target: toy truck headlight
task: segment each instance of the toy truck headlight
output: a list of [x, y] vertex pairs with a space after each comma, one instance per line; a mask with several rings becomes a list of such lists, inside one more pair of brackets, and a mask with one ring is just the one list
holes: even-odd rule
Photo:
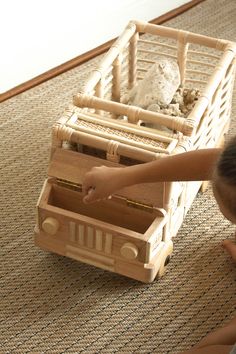
[[43, 231], [50, 235], [55, 235], [57, 232], [59, 228], [59, 223], [57, 219], [50, 217], [48, 217], [43, 221], [42, 226]]
[[121, 255], [125, 258], [129, 260], [131, 260], [135, 259], [138, 255], [138, 248], [135, 244], [131, 243], [127, 242], [129, 243], [124, 243], [120, 250]]

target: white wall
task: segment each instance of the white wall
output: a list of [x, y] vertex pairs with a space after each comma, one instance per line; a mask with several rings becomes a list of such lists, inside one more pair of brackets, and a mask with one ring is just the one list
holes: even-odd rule
[[0, 56], [0, 94], [32, 78], [98, 46], [119, 35], [129, 20], [134, 19], [149, 21], [189, 1], [190, 0], [7, 0], [2, 3], [0, 13], [0, 29], [1, 33]]

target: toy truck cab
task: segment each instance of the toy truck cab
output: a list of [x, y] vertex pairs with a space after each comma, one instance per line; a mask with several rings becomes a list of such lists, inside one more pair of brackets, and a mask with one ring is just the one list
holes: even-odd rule
[[[175, 183], [179, 188], [170, 188], [171, 184], [161, 183], [142, 184], [122, 189], [110, 199], [87, 205], [83, 203], [81, 187], [84, 174], [93, 167], [102, 165], [111, 166], [125, 166], [114, 161], [114, 154], [106, 155], [111, 161], [69, 149], [64, 148], [61, 140], [61, 147], [54, 148], [48, 170], [48, 177], [45, 183], [37, 205], [37, 223], [35, 237], [35, 243], [42, 248], [80, 261], [145, 282], [152, 282], [156, 276], [162, 276], [173, 249], [170, 213], [166, 209], [170, 202], [170, 196], [176, 200], [175, 212], [182, 212], [183, 219], [184, 209], [180, 201], [180, 195], [185, 192], [182, 184]], [[172, 149], [177, 145], [178, 140], [165, 137], [167, 148]], [[129, 156], [137, 155], [137, 147], [133, 148], [125, 145]], [[96, 147], [97, 137], [91, 135], [89, 139], [90, 147]], [[80, 132], [78, 131], [70, 140], [75, 143], [80, 136]], [[161, 158], [162, 154], [152, 151], [150, 156]], [[66, 126], [58, 124], [54, 128], [58, 132]], [[108, 141], [104, 139], [103, 142], [106, 146]], [[71, 112], [70, 120], [75, 113]], [[140, 127], [140, 133], [144, 129]]]

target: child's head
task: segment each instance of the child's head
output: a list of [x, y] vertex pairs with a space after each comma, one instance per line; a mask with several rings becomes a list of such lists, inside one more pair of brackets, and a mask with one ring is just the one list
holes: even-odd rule
[[213, 188], [214, 194], [220, 209], [223, 214], [227, 219], [236, 224], [236, 136], [231, 139], [224, 149], [218, 161], [216, 166], [215, 171], [213, 178]]

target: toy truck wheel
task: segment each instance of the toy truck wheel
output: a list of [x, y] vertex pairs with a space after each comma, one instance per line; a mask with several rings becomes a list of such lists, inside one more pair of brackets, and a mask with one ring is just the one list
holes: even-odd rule
[[164, 274], [166, 270], [166, 268], [170, 261], [173, 250], [173, 243], [174, 242], [170, 241], [167, 243], [166, 244], [162, 254], [161, 264], [156, 278], [158, 279], [161, 278]]

